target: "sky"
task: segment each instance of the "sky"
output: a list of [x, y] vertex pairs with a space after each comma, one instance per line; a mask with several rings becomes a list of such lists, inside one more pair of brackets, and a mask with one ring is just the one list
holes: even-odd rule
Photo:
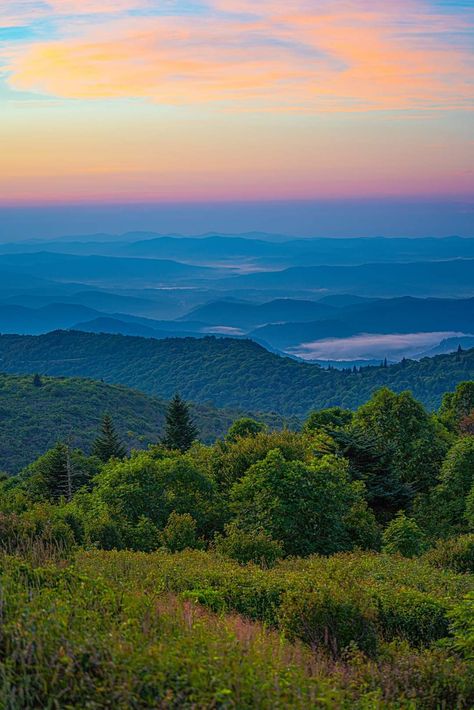
[[[278, 231], [278, 203], [294, 204], [284, 215], [299, 214], [296, 205], [321, 205], [335, 236], [356, 234], [362, 223], [340, 216], [339, 205], [373, 204], [378, 218], [370, 227], [378, 233], [409, 231], [413, 236], [441, 232], [438, 214], [442, 214], [442, 233], [473, 235], [474, 173], [474, 3], [452, 0], [198, 0], [0, 0], [0, 219], [7, 220], [13, 233], [34, 231], [33, 215], [57, 214], [56, 228], [76, 232], [70, 219], [62, 221], [66, 206], [86, 206], [92, 218], [96, 206], [131, 206], [123, 215], [144, 214], [136, 205], [163, 205], [161, 215], [139, 227], [179, 231], [236, 230], [236, 221], [225, 217], [224, 205], [241, 205], [238, 222], [246, 225], [244, 205], [252, 204], [254, 227]], [[165, 221], [179, 203], [192, 213], [192, 205], [222, 206], [205, 219]], [[290, 231], [301, 235], [323, 229], [324, 219], [311, 224], [307, 208]], [[438, 205], [435, 211], [421, 220], [420, 213], [427, 204]], [[398, 210], [402, 202], [415, 217], [407, 219]], [[106, 226], [116, 229], [112, 210]]]

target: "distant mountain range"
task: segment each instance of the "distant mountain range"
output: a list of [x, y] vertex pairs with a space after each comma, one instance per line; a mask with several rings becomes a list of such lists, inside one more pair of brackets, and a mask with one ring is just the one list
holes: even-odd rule
[[454, 259], [447, 261], [434, 261], [403, 263], [365, 263], [361, 265], [341, 266], [318, 266], [292, 267], [280, 271], [260, 272], [231, 277], [217, 283], [220, 288], [244, 289], [257, 288], [261, 290], [284, 289], [288, 292], [305, 289], [323, 295], [326, 290], [337, 294], [342, 292], [374, 297], [404, 295], [431, 296], [474, 296], [474, 259]]
[[[474, 239], [449, 238], [443, 239], [294, 239], [280, 235], [255, 233], [225, 236], [211, 233], [194, 238], [134, 232], [116, 237], [104, 234], [55, 240], [0, 245], [0, 333], [41, 334], [60, 328], [157, 338], [214, 335], [251, 338], [272, 351], [283, 351], [295, 356], [325, 361], [412, 357], [438, 346], [443, 340], [474, 335]], [[394, 335], [379, 342], [355, 343], [351, 339], [365, 335]], [[418, 333], [433, 333], [429, 338], [418, 338]], [[400, 341], [399, 334], [414, 337]], [[328, 341], [322, 348], [311, 344]]]
[[52, 375], [81, 376], [104, 380], [109, 383], [121, 384], [167, 399], [177, 391], [191, 401], [250, 411], [277, 412], [283, 415], [305, 415], [310, 409], [336, 405], [355, 408], [368, 399], [377, 388], [387, 385], [397, 391], [409, 389], [429, 408], [437, 407], [444, 392], [451, 390], [461, 381], [474, 378], [474, 350], [415, 361], [407, 361], [387, 367], [368, 367], [355, 374], [350, 371], [324, 370], [314, 365], [303, 363], [271, 353], [252, 341], [210, 337], [160, 340], [113, 335], [58, 331], [42, 336], [1, 335], [0, 340], [0, 371], [15, 373], [42, 373]]
[[[202, 337], [209, 334], [231, 335], [235, 337], [250, 337], [270, 350], [297, 354], [305, 344], [334, 339], [348, 339], [361, 334], [407, 334], [432, 333], [431, 343], [420, 344], [419, 351], [408, 348], [407, 353], [423, 354], [429, 344], [442, 342], [448, 333], [455, 333], [457, 338], [474, 334], [474, 299], [418, 299], [410, 297], [377, 300], [359, 298], [354, 302], [350, 297], [342, 296], [338, 298], [334, 296], [317, 301], [308, 301], [293, 299], [277, 299], [258, 304], [236, 300], [214, 301], [194, 309], [178, 320], [162, 320], [117, 312], [106, 312], [74, 303], [54, 303], [36, 308], [10, 304], [9, 299], [0, 304], [0, 333], [43, 334], [52, 330], [67, 329], [98, 333], [112, 333], [162, 339], [169, 337]], [[127, 297], [115, 298], [113, 294], [86, 291], [84, 301], [102, 302], [103, 306], [127, 303]], [[323, 360], [339, 359], [336, 347], [332, 355], [329, 345]], [[389, 350], [391, 341], [387, 340], [387, 350], [382, 352], [382, 357], [401, 359]], [[452, 341], [448, 338], [444, 352]], [[330, 302], [345, 304], [338, 307]], [[457, 349], [457, 339], [452, 349]], [[131, 298], [130, 303], [140, 299]]]
[[219, 261], [251, 260], [262, 266], [272, 264], [281, 268], [292, 265], [360, 264], [370, 262], [382, 262], [431, 261], [458, 258], [474, 258], [474, 239], [451, 237], [440, 239], [375, 238], [343, 239], [297, 239], [287, 236], [253, 233], [232, 235], [212, 234], [189, 237], [138, 232], [133, 232], [122, 235], [107, 235], [103, 234], [62, 238], [48, 241], [35, 241], [0, 244], [0, 253], [7, 254], [46, 251], [66, 254], [141, 257], [160, 259], [172, 259], [189, 263], [210, 264]]

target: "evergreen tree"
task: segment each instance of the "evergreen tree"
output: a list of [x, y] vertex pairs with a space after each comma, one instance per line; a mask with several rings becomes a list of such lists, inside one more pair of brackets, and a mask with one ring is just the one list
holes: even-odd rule
[[102, 420], [100, 433], [93, 445], [92, 450], [92, 454], [96, 456], [105, 463], [114, 458], [122, 459], [126, 454], [126, 449], [122, 444], [117, 434], [111, 416], [105, 413]]
[[42, 499], [57, 500], [63, 497], [69, 501], [77, 490], [83, 486], [87, 485], [96, 471], [92, 460], [85, 457], [83, 453], [77, 450], [71, 450], [70, 445], [59, 441], [57, 444], [23, 471], [19, 476], [24, 482], [25, 488], [34, 500]]
[[41, 376], [37, 373], [36, 373], [33, 378], [33, 385], [36, 387], [41, 387], [42, 385], [42, 381]]
[[166, 416], [165, 434], [163, 439], [163, 443], [167, 448], [178, 450], [184, 452], [188, 450], [197, 437], [198, 432], [191, 417], [188, 405], [177, 393], [169, 404]]

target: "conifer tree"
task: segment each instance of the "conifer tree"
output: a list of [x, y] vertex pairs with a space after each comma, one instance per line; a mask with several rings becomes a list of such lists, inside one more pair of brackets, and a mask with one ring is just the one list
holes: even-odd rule
[[190, 448], [197, 436], [198, 432], [194, 424], [190, 413], [188, 405], [177, 393], [169, 404], [166, 416], [165, 434], [163, 439], [163, 443], [167, 448], [178, 450], [184, 452]]
[[33, 385], [36, 387], [41, 387], [42, 385], [42, 381], [41, 376], [37, 373], [36, 373], [33, 378]]
[[100, 434], [96, 439], [92, 447], [92, 455], [96, 456], [106, 464], [112, 458], [122, 459], [126, 454], [126, 450], [119, 438], [110, 415], [105, 414], [102, 419]]

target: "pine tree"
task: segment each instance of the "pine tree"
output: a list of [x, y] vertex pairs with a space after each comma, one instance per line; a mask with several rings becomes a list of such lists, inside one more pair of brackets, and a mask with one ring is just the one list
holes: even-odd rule
[[33, 385], [36, 387], [41, 387], [42, 385], [42, 381], [41, 376], [37, 373], [36, 373], [33, 378]]
[[191, 416], [188, 405], [177, 393], [169, 404], [166, 416], [165, 435], [163, 439], [163, 444], [170, 449], [175, 449], [184, 452], [188, 450], [196, 438], [198, 433]]
[[122, 459], [126, 454], [126, 450], [119, 438], [110, 415], [105, 414], [102, 419], [100, 434], [96, 439], [92, 447], [92, 455], [96, 456], [106, 464], [112, 458]]

